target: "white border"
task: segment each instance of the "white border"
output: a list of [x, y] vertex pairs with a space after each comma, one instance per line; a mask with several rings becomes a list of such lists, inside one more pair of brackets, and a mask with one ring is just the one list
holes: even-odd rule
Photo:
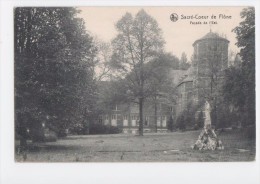
[[[255, 162], [239, 163], [179, 163], [175, 162], [171, 163], [64, 163], [60, 164], [54, 163], [14, 163], [14, 149], [13, 145], [14, 129], [14, 96], [13, 77], [14, 73], [13, 68], [13, 7], [20, 6], [214, 6], [256, 6], [256, 51], [259, 51], [259, 1], [241, 1], [236, 0], [226, 1], [159, 1], [144, 0], [140, 1], [81, 1], [65, 0], [25, 1], [5, 1], [1, 1], [0, 8], [1, 17], [0, 30], [0, 90], [0, 124], [0, 183], [6, 184], [25, 183], [41, 184], [52, 183], [59, 184], [74, 183], [79, 184], [84, 183], [127, 183], [195, 183], [204, 184], [232, 183], [241, 184], [247, 183], [253, 184], [260, 183], [259, 142], [259, 114], [256, 114], [257, 130], [257, 153]], [[259, 92], [259, 72], [256, 72], [256, 94]], [[256, 52], [256, 71], [260, 71], [258, 62], [259, 52]], [[256, 96], [257, 109], [257, 113], [259, 109], [259, 97]]]

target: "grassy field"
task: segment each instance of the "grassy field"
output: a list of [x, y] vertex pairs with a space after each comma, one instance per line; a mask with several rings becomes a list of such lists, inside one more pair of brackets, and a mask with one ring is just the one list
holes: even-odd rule
[[16, 161], [29, 162], [177, 162], [205, 162], [212, 161], [216, 162], [235, 161], [251, 161], [255, 159], [255, 141], [251, 141], [238, 131], [223, 132], [218, 136], [222, 141], [225, 148], [224, 150], [211, 151], [202, 151], [192, 150], [191, 147], [197, 139], [201, 131], [190, 131], [188, 132], [179, 132], [160, 134], [146, 134], [142, 137], [133, 135], [117, 134], [119, 135], [98, 135], [76, 136], [69, 136], [56, 142], [41, 144], [30, 144], [28, 153], [27, 153], [25, 161], [23, 155], [15, 155]]

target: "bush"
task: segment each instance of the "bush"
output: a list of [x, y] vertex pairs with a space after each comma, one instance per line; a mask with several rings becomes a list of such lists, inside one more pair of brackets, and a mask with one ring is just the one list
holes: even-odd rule
[[55, 132], [48, 129], [45, 129], [44, 132], [44, 141], [47, 142], [56, 142], [57, 140], [57, 134]]
[[44, 128], [41, 126], [36, 126], [32, 128], [30, 133], [31, 135], [32, 141], [35, 142], [45, 142], [44, 137]]
[[109, 134], [115, 134], [122, 133], [122, 129], [118, 127], [110, 126], [109, 129]]
[[185, 119], [183, 114], [181, 115], [177, 118], [177, 128], [183, 131], [186, 129]]
[[69, 131], [70, 129], [70, 133], [74, 134], [81, 135], [85, 134], [86, 131], [84, 130], [88, 129], [82, 125], [83, 124], [77, 123], [75, 124], [71, 127], [70, 127]]
[[179, 129], [183, 131], [186, 130], [186, 126], [185, 123], [180, 123], [179, 125]]
[[204, 112], [200, 111], [196, 122], [197, 129], [200, 128], [202, 128], [204, 126], [204, 122], [203, 113]]
[[89, 134], [117, 134], [122, 132], [122, 129], [118, 127], [107, 125], [98, 124], [94, 124], [90, 126], [89, 130]]
[[169, 131], [173, 132], [174, 126], [174, 121], [171, 115], [169, 119], [167, 122], [168, 130], [171, 130]]
[[33, 129], [32, 131], [31, 138], [32, 136], [32, 141], [35, 142], [53, 142], [57, 141], [57, 135], [54, 131], [50, 130], [47, 128], [40, 128], [38, 129]]

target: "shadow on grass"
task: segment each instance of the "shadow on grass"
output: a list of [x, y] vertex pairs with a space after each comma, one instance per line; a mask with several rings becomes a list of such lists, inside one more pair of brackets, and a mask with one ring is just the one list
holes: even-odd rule
[[[77, 146], [73, 146], [69, 145], [71, 146], [57, 145], [50, 145], [42, 143], [38, 144], [37, 143], [35, 144], [28, 144], [27, 147], [27, 151], [30, 152], [60, 152], [72, 150], [76, 150], [77, 148]], [[16, 149], [18, 149], [17, 147]]]

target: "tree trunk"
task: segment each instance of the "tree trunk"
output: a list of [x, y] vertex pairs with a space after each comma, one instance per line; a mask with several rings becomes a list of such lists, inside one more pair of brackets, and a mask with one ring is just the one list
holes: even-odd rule
[[155, 129], [156, 134], [157, 132], [157, 98], [155, 95], [155, 99], [154, 110], [154, 115]]
[[143, 97], [139, 98], [139, 117], [140, 115], [139, 119], [140, 117], [139, 122], [139, 135], [142, 136], [143, 136], [143, 98], [141, 98]]

